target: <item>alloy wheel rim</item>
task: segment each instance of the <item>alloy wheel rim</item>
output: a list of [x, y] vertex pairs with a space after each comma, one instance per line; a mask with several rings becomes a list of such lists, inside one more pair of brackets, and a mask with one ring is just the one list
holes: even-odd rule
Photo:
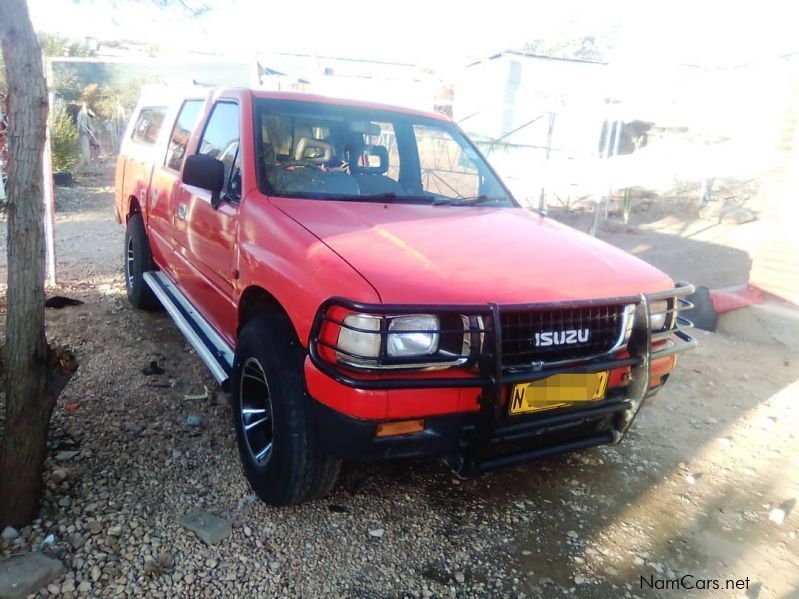
[[250, 357], [244, 363], [241, 371], [239, 404], [240, 408], [240, 419], [247, 446], [251, 456], [257, 464], [262, 465], [268, 461], [271, 455], [273, 440], [273, 419], [269, 386], [262, 366], [256, 358]]
[[135, 256], [133, 246], [133, 240], [131, 236], [128, 241], [126, 255], [125, 268], [126, 282], [129, 288], [133, 288], [133, 264]]

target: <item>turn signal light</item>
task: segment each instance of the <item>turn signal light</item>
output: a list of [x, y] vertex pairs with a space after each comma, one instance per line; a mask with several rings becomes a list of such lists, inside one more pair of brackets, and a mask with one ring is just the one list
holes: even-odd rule
[[424, 431], [424, 420], [418, 419], [420, 420], [409, 420], [378, 423], [375, 435], [377, 438], [384, 437], [410, 434]]

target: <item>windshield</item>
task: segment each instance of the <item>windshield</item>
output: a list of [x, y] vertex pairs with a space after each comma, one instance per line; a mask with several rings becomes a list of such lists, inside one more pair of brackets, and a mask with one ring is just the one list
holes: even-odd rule
[[426, 117], [357, 107], [308, 102], [260, 99], [255, 102], [259, 181], [263, 193], [287, 197], [368, 201], [511, 206], [515, 205], [504, 186], [472, 145], [452, 123]]

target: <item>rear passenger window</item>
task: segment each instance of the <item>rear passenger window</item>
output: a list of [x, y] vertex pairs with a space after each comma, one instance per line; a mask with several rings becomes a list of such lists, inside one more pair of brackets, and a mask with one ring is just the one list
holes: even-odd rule
[[184, 103], [181, 109], [172, 132], [166, 158], [166, 166], [172, 170], [179, 171], [182, 165], [189, 139], [197, 123], [203, 103], [201, 100], [189, 100]]
[[157, 142], [159, 133], [163, 123], [166, 112], [166, 107], [146, 107], [141, 110], [135, 124], [131, 137], [134, 142], [145, 144], [154, 144]]
[[239, 107], [236, 103], [223, 101], [216, 104], [205, 128], [199, 146], [198, 154], [207, 155], [222, 161], [225, 168], [225, 185], [222, 191], [222, 197], [231, 201], [236, 201], [240, 200], [241, 179], [239, 151], [240, 125]]

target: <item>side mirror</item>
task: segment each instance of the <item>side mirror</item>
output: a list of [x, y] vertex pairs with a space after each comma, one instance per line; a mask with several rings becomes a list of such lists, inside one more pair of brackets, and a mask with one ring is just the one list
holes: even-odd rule
[[215, 158], [208, 156], [198, 154], [187, 157], [184, 166], [182, 176], [182, 180], [184, 184], [201, 188], [211, 192], [211, 203], [214, 208], [218, 207], [221, 201], [220, 195], [224, 184], [225, 170], [223, 162]]

